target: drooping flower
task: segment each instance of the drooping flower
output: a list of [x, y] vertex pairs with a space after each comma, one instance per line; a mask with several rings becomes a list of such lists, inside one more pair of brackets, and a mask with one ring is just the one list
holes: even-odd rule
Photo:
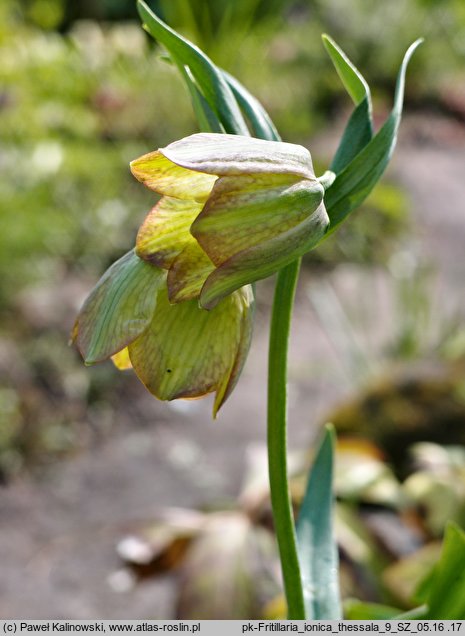
[[214, 415], [233, 390], [246, 359], [252, 332], [253, 298], [250, 286], [243, 287], [221, 301], [210, 312], [198, 307], [197, 301], [193, 300], [177, 304], [170, 304], [166, 287], [166, 271], [141, 259], [132, 251], [122, 257], [107, 270], [88, 297], [77, 318], [73, 332], [73, 339], [87, 364], [92, 364], [111, 357], [119, 369], [132, 367], [149, 391], [162, 400], [199, 397], [215, 391]]
[[130, 167], [135, 177], [163, 197], [146, 218], [138, 233], [135, 251], [139, 257], [169, 271], [167, 278], [169, 301], [175, 303], [198, 298], [201, 306], [210, 310], [222, 299], [244, 285], [268, 276], [285, 266], [316, 245], [328, 230], [329, 220], [323, 202], [324, 188], [315, 176], [310, 153], [303, 146], [234, 135], [201, 133], [192, 135], [133, 161]]

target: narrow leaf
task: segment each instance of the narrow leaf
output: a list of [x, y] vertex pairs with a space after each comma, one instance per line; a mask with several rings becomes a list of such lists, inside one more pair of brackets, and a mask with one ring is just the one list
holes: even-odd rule
[[368, 99], [364, 98], [357, 106], [354, 110], [347, 124], [337, 150], [331, 163], [330, 167], [332, 171], [338, 174], [367, 146], [373, 137], [373, 133], [371, 119], [371, 114]]
[[333, 426], [327, 426], [324, 437], [313, 464], [296, 527], [298, 546], [306, 611], [306, 620], [341, 619], [341, 610], [339, 589], [337, 548], [333, 530], [333, 496], [332, 489], [335, 436]]
[[368, 195], [381, 177], [392, 155], [395, 146], [402, 110], [406, 69], [413, 53], [422, 40], [418, 40], [410, 46], [405, 55], [398, 76], [393, 110], [384, 125], [368, 144], [363, 149], [337, 176], [333, 184], [326, 193], [325, 200], [331, 223], [329, 234], [338, 226], [355, 207], [359, 206]]
[[428, 606], [422, 605], [402, 613], [395, 616], [396, 620], [403, 620], [408, 619], [410, 620], [414, 619], [423, 618], [427, 616], [428, 610]]
[[351, 598], [344, 603], [344, 618], [347, 620], [382, 620], [391, 619], [397, 617], [401, 611], [397, 608], [374, 603], [363, 602]]
[[188, 65], [195, 79], [211, 109], [216, 113], [226, 132], [244, 135], [250, 135], [239, 107], [229, 86], [221, 72], [205, 54], [197, 47], [184, 38], [158, 18], [142, 0], [138, 0], [137, 5], [140, 16], [148, 32], [163, 44], [173, 57], [177, 64]]
[[425, 618], [429, 620], [452, 620], [465, 618], [465, 533], [453, 523], [449, 523], [446, 529], [441, 556], [434, 570], [429, 589], [429, 597], [427, 601], [429, 612]]
[[274, 141], [279, 141], [280, 137], [269, 115], [261, 104], [239, 81], [227, 72], [223, 70], [223, 74], [233, 93], [239, 105], [251, 124], [254, 135], [259, 138]]
[[369, 142], [373, 136], [372, 109], [370, 90], [368, 84], [360, 72], [336, 43], [328, 35], [322, 35], [323, 42], [341, 80], [356, 106], [346, 127], [331, 165], [331, 169], [337, 173], [341, 172], [350, 162]]
[[333, 39], [324, 33], [322, 36], [323, 42], [341, 80], [356, 106], [366, 97], [370, 103], [370, 90], [368, 84], [361, 73], [349, 59], [339, 46], [335, 43]]
[[199, 89], [191, 72], [187, 65], [180, 65], [179, 68], [189, 91], [194, 112], [196, 116], [199, 129], [202, 132], [224, 133], [225, 131], [220, 121]]

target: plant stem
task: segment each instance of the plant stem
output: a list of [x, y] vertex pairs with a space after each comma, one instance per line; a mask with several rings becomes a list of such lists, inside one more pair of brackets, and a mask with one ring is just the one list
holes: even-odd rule
[[279, 550], [289, 619], [305, 619], [305, 612], [300, 567], [298, 557], [295, 527], [287, 473], [287, 360], [288, 344], [293, 304], [300, 265], [300, 259], [281, 270], [278, 274], [275, 291], [270, 332], [268, 378], [268, 457], [270, 489], [275, 529]]

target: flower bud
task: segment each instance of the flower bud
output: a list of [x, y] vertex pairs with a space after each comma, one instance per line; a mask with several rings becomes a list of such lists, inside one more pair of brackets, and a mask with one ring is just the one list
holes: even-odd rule
[[133, 161], [130, 166], [134, 176], [151, 189], [162, 195], [161, 200], [148, 215], [138, 233], [136, 251], [141, 258], [168, 270], [167, 284], [170, 301], [175, 303], [199, 297], [201, 307], [210, 309], [226, 296], [244, 285], [272, 274], [314, 247], [323, 237], [330, 223], [323, 202], [324, 188], [314, 175], [310, 153], [303, 146], [234, 135], [200, 133], [183, 139]]

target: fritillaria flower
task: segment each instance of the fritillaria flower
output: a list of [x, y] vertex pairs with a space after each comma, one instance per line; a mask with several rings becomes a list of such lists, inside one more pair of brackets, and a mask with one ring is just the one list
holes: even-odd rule
[[323, 202], [324, 188], [315, 176], [310, 153], [302, 146], [235, 135], [201, 133], [192, 135], [133, 161], [130, 168], [137, 179], [162, 196], [139, 230], [136, 243], [136, 252], [139, 257], [168, 271], [167, 281], [169, 301], [175, 303], [198, 298], [201, 306], [210, 309], [229, 294], [247, 284], [270, 275], [308, 251], [321, 240], [328, 228], [329, 221]]
[[132, 250], [114, 263], [102, 277], [85, 302], [77, 318], [73, 332], [73, 339], [87, 364], [92, 364], [111, 357], [119, 369], [132, 367], [149, 391], [162, 400], [200, 397], [212, 392], [216, 393], [213, 411], [214, 416], [234, 388], [246, 358], [252, 333], [253, 299], [251, 287], [245, 286], [223, 299], [210, 312], [200, 308], [196, 300], [171, 305], [168, 299], [165, 271], [140, 259]]
[[73, 338], [86, 363], [92, 364], [110, 357], [119, 369], [132, 367], [141, 381], [158, 399], [193, 398], [215, 392], [214, 415], [233, 390], [246, 358], [252, 333], [253, 293], [249, 283], [272, 274], [313, 247], [325, 235], [329, 222], [323, 202], [324, 189], [314, 174], [309, 152], [301, 146], [233, 135], [196, 134], [132, 161], [132, 174], [162, 197], [139, 229], [135, 248], [110, 267], [86, 300], [76, 321]]

